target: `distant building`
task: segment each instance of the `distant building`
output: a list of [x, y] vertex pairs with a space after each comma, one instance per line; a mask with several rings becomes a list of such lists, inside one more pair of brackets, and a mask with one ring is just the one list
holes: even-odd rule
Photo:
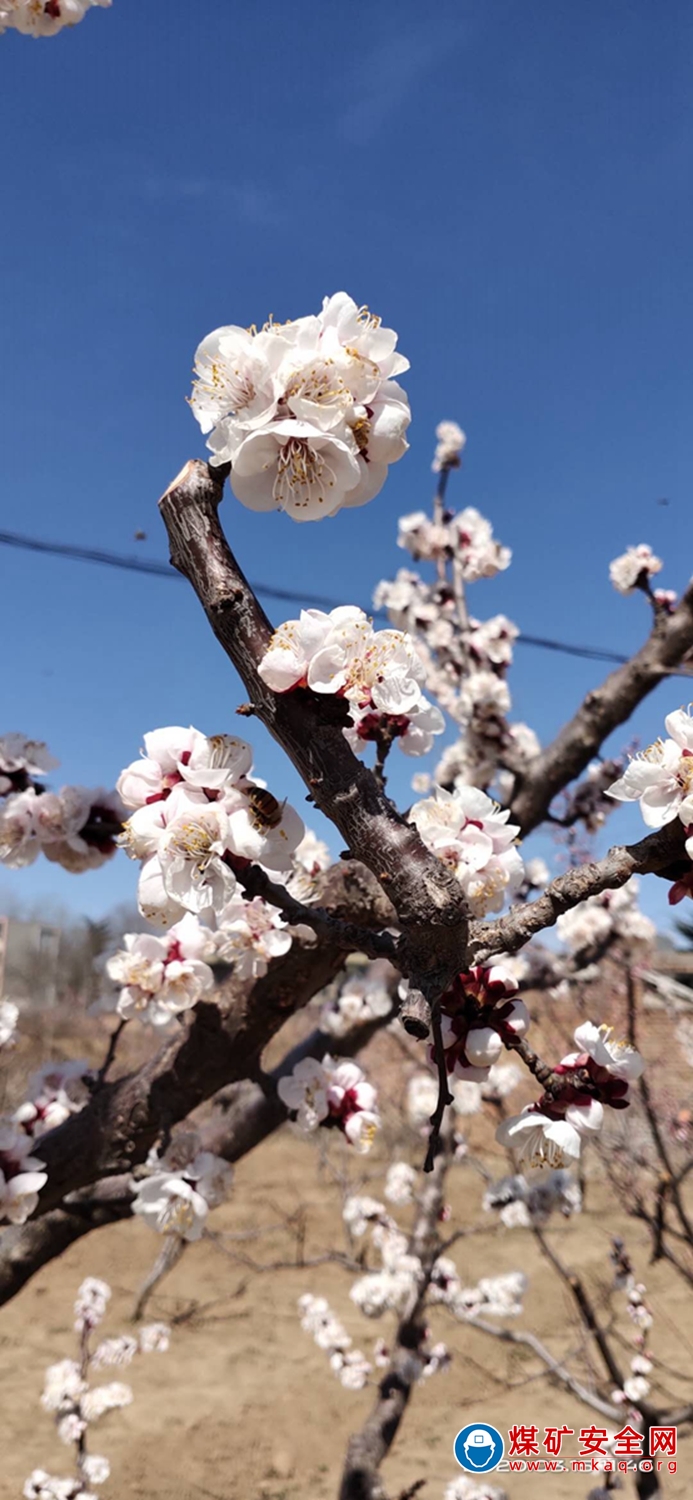
[[36, 920], [26, 921], [0, 915], [0, 994], [21, 1003], [50, 1006], [56, 1003], [58, 991], [58, 971], [63, 929]]

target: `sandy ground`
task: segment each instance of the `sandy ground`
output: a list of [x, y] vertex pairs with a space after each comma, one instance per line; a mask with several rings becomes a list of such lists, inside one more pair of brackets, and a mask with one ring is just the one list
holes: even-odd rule
[[[303, 1204], [307, 1259], [341, 1245], [339, 1190], [313, 1151], [284, 1131], [238, 1167], [234, 1197], [214, 1218], [225, 1248], [208, 1242], [192, 1246], [155, 1295], [147, 1316], [170, 1320], [174, 1329], [170, 1352], [141, 1358], [127, 1373], [136, 1394], [133, 1406], [105, 1418], [91, 1445], [111, 1458], [113, 1475], [104, 1493], [126, 1500], [299, 1500], [335, 1497], [345, 1443], [369, 1409], [372, 1392], [345, 1393], [328, 1369], [326, 1358], [297, 1324], [296, 1299], [306, 1289], [327, 1296], [358, 1344], [368, 1352], [376, 1335], [388, 1333], [387, 1320], [364, 1321], [347, 1296], [351, 1276], [335, 1264], [260, 1273], [232, 1258], [241, 1254], [259, 1263], [296, 1258], [298, 1209]], [[126, 1329], [135, 1292], [160, 1243], [145, 1227], [132, 1222], [95, 1233], [38, 1276], [2, 1314], [0, 1378], [4, 1433], [0, 1497], [20, 1496], [24, 1479], [34, 1465], [65, 1474], [67, 1452], [38, 1403], [45, 1364], [72, 1354], [71, 1302], [83, 1275], [104, 1276], [114, 1288], [106, 1332]], [[423, 1496], [438, 1500], [456, 1470], [451, 1446], [458, 1428], [473, 1420], [490, 1420], [502, 1430], [514, 1422], [579, 1426], [601, 1420], [537, 1373], [532, 1356], [460, 1327], [438, 1313], [432, 1325], [455, 1352], [452, 1369], [421, 1384], [383, 1471], [391, 1494], [425, 1476]], [[608, 1282], [609, 1230], [621, 1227], [647, 1284], [656, 1317], [652, 1340], [659, 1357], [684, 1374], [690, 1371], [693, 1335], [690, 1293], [660, 1265], [648, 1268], [645, 1242], [631, 1221], [605, 1223], [606, 1194], [597, 1179], [589, 1186], [587, 1211], [578, 1220], [554, 1224], [551, 1240], [567, 1260], [579, 1266], [598, 1301]], [[521, 1266], [531, 1279], [524, 1315], [516, 1326], [531, 1328], [557, 1352], [579, 1342], [565, 1290], [547, 1268], [527, 1231], [489, 1228], [456, 1246], [455, 1257], [467, 1280]], [[583, 1476], [524, 1476], [507, 1479], [510, 1496], [584, 1497], [590, 1485]], [[482, 1186], [471, 1168], [458, 1168], [451, 1178], [452, 1224], [477, 1220]], [[665, 1484], [670, 1500], [691, 1494], [693, 1440], [681, 1444], [678, 1475]], [[256, 1240], [223, 1238], [275, 1224]], [[684, 1392], [686, 1382], [667, 1375], [671, 1391]]]
[[[393, 1319], [365, 1320], [348, 1297], [353, 1274], [323, 1256], [346, 1249], [340, 1209], [345, 1185], [380, 1197], [388, 1154], [421, 1161], [422, 1148], [411, 1132], [393, 1147], [394, 1107], [410, 1069], [391, 1037], [378, 1037], [370, 1060], [391, 1125], [372, 1158], [358, 1158], [339, 1137], [321, 1135], [327, 1154], [284, 1129], [238, 1165], [232, 1197], [210, 1220], [216, 1238], [191, 1246], [154, 1295], [146, 1316], [173, 1325], [168, 1354], [142, 1356], [122, 1375], [134, 1388], [135, 1402], [92, 1429], [91, 1450], [108, 1455], [113, 1469], [103, 1500], [335, 1500], [347, 1438], [368, 1413], [374, 1392], [347, 1393], [329, 1369], [327, 1357], [300, 1328], [295, 1303], [304, 1291], [325, 1295], [367, 1357], [377, 1337], [391, 1338]], [[93, 1234], [39, 1274], [3, 1312], [0, 1324], [0, 1398], [3, 1415], [0, 1500], [14, 1500], [34, 1466], [67, 1475], [70, 1456], [39, 1403], [45, 1365], [75, 1354], [71, 1304], [84, 1275], [103, 1276], [114, 1288], [104, 1333], [127, 1331], [136, 1291], [160, 1248], [160, 1238], [134, 1220]], [[579, 1427], [606, 1424], [543, 1373], [532, 1353], [463, 1327], [436, 1308], [431, 1317], [432, 1334], [446, 1341], [454, 1355], [450, 1371], [420, 1383], [382, 1473], [393, 1498], [417, 1479], [426, 1479], [421, 1500], [442, 1500], [446, 1484], [459, 1473], [451, 1451], [456, 1432], [470, 1421], [489, 1421], [505, 1432], [512, 1423]], [[634, 1347], [622, 1295], [610, 1293], [609, 1247], [613, 1233], [623, 1233], [638, 1276], [645, 1282], [656, 1320], [648, 1341], [663, 1369], [660, 1379], [674, 1402], [692, 1398], [693, 1312], [691, 1289], [662, 1262], [650, 1266], [647, 1230], [617, 1207], [597, 1156], [588, 1157], [585, 1213], [569, 1221], [553, 1216], [548, 1236], [565, 1263], [578, 1269], [604, 1321], [616, 1318], [615, 1345], [625, 1365]], [[584, 1347], [567, 1290], [544, 1260], [529, 1230], [506, 1230], [480, 1208], [484, 1187], [480, 1164], [499, 1176], [507, 1169], [489, 1121], [477, 1116], [468, 1122], [472, 1160], [455, 1167], [448, 1178], [449, 1230], [468, 1230], [452, 1252], [465, 1283], [520, 1267], [530, 1279], [523, 1316], [507, 1326], [532, 1330], [558, 1356], [581, 1351], [571, 1367], [584, 1378], [601, 1369], [598, 1356]], [[511, 1500], [585, 1500], [592, 1481], [584, 1475], [525, 1475], [503, 1478]], [[693, 1435], [680, 1440], [678, 1474], [664, 1481], [666, 1500], [682, 1500], [693, 1492]], [[12, 1103], [18, 1071], [25, 1077], [31, 1043], [25, 1035], [18, 1049], [6, 1103]], [[53, 1037], [57, 1056], [96, 1050], [95, 1039], [76, 1049], [73, 1037]], [[656, 1018], [649, 1021], [650, 1051], [660, 1052], [666, 1036]], [[570, 1025], [562, 1015], [547, 1050], [554, 1055]], [[669, 1089], [672, 1109], [682, 1100], [683, 1084], [675, 1077]], [[396, 1210], [405, 1227], [412, 1210]], [[631, 1132], [638, 1127], [634, 1111], [629, 1112]], [[632, 1478], [621, 1493], [634, 1495]], [[301, 1256], [320, 1264], [296, 1265]]]

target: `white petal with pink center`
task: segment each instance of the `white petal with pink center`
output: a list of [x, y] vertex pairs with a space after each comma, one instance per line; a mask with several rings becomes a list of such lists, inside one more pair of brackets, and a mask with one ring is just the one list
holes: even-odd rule
[[496, 1138], [499, 1143], [516, 1151], [520, 1162], [532, 1167], [564, 1167], [580, 1156], [580, 1132], [566, 1120], [554, 1120], [528, 1107], [523, 1113], [503, 1121], [496, 1131]]
[[276, 826], [270, 827], [255, 810], [245, 796], [234, 789], [233, 797], [225, 797], [222, 806], [226, 811], [228, 830], [226, 847], [237, 856], [259, 863], [273, 871], [280, 872], [286, 870], [294, 851], [304, 837], [305, 827], [297, 812], [287, 802], [283, 805], [280, 818]]
[[157, 849], [165, 888], [169, 896], [186, 910], [199, 913], [208, 909], [219, 910], [234, 893], [237, 879], [223, 857], [231, 845], [230, 819], [221, 803], [207, 803], [203, 806], [191, 804], [179, 813], [167, 824]]
[[630, 1082], [638, 1079], [643, 1073], [645, 1064], [641, 1054], [624, 1039], [619, 1040], [613, 1037], [613, 1029], [604, 1025], [598, 1027], [590, 1021], [584, 1023], [575, 1030], [574, 1039], [580, 1053], [587, 1053], [598, 1066], [606, 1068], [613, 1076]]
[[301, 522], [321, 519], [336, 512], [345, 503], [345, 496], [359, 484], [361, 476], [356, 445], [349, 433], [349, 442], [331, 433], [322, 432], [308, 423], [294, 420], [283, 420], [249, 435], [238, 448], [231, 475], [232, 488], [238, 499], [248, 508], [259, 511], [284, 510], [293, 520]]
[[680, 709], [669, 714], [664, 721], [669, 738], [655, 742], [631, 761], [623, 775], [607, 789], [606, 795], [621, 801], [639, 801], [644, 822], [648, 827], [659, 828], [675, 818], [682, 811], [686, 817], [686, 799], [693, 794], [693, 719], [687, 711]]
[[182, 780], [180, 764], [183, 757], [189, 758], [194, 750], [203, 744], [206, 737], [193, 727], [169, 726], [145, 734], [143, 756], [124, 768], [115, 787], [127, 807], [140, 808], [153, 798], [165, 795]]

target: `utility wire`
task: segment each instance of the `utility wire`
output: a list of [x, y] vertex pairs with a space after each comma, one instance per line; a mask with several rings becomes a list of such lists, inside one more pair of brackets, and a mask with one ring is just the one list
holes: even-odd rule
[[[181, 575], [168, 563], [154, 560], [140, 559], [99, 549], [88, 548], [70, 544], [54, 543], [8, 531], [0, 530], [0, 544], [32, 552], [103, 565], [131, 572], [171, 579], [180, 579]], [[629, 660], [629, 656], [604, 649], [561, 642], [553, 639], [529, 635], [523, 632], [517, 639], [517, 643], [588, 659], [624, 664]], [[303, 605], [307, 603], [328, 609], [337, 607], [339, 601], [317, 594], [304, 595], [269, 584], [257, 582], [250, 584], [254, 591], [266, 598]], [[387, 611], [369, 609], [374, 618], [387, 618]]]

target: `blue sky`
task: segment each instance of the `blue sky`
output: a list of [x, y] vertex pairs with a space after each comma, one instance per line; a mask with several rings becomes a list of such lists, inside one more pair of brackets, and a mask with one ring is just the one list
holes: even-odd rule
[[[373, 584], [406, 561], [395, 545], [397, 515], [429, 503], [433, 428], [442, 417], [460, 420], [469, 438], [463, 474], [453, 477], [452, 502], [478, 505], [515, 555], [510, 572], [471, 591], [471, 608], [481, 617], [503, 610], [530, 633], [630, 651], [648, 628], [644, 600], [617, 597], [607, 580], [608, 561], [628, 544], [647, 540], [667, 561], [661, 582], [680, 590], [691, 574], [691, 203], [693, 12], [685, 2], [519, 0], [353, 1], [347, 9], [300, 0], [249, 7], [218, 0], [116, 0], [55, 40], [35, 42], [8, 32], [0, 41], [0, 130], [4, 245], [2, 526], [46, 538], [166, 559], [155, 500], [186, 458], [203, 453], [203, 442], [185, 403], [195, 345], [212, 327], [317, 311], [323, 294], [344, 288], [397, 329], [412, 366], [405, 380], [412, 404], [411, 450], [371, 506], [312, 526], [249, 514], [230, 495], [223, 505], [230, 539], [250, 577], [368, 605]], [[1, 549], [6, 726], [48, 739], [66, 782], [111, 784], [151, 726], [192, 722], [209, 732], [240, 727], [232, 712], [243, 696], [185, 585]], [[604, 668], [520, 646], [513, 675], [514, 713], [549, 739]], [[135, 869], [123, 858], [79, 881], [45, 862], [0, 881], [0, 892], [98, 914], [134, 891]], [[302, 807], [302, 789], [260, 726], [253, 726], [258, 772]], [[679, 680], [656, 692], [636, 718], [635, 731], [646, 743], [659, 732], [663, 713], [689, 696]], [[640, 837], [640, 817], [628, 811], [611, 819], [611, 838]], [[664, 916], [664, 890], [653, 885], [644, 904]], [[410, 761], [391, 784], [406, 801]]]

